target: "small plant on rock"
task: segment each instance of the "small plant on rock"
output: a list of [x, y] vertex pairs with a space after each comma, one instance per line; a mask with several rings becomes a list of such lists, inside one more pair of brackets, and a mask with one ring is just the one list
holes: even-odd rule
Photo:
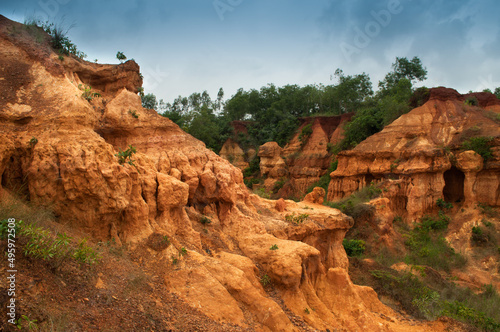
[[271, 284], [271, 279], [266, 273], [260, 280], [261, 283], [264, 287], [267, 286]]
[[34, 137], [32, 137], [28, 143], [29, 148], [31, 148], [31, 149], [35, 147], [35, 146], [38, 142], [38, 139]]
[[133, 116], [131, 117], [137, 118], [135, 119], [139, 118], [139, 113], [138, 115], [136, 110], [130, 110], [127, 112]]
[[136, 148], [131, 145], [130, 144], [128, 150], [122, 151], [120, 148], [119, 151], [117, 154], [114, 155], [118, 157], [118, 161], [120, 165], [127, 163], [135, 167], [135, 163], [134, 165], [135, 160], [131, 160], [133, 159], [131, 158], [134, 153], [136, 153]]
[[92, 101], [94, 97], [101, 97], [101, 94], [96, 92], [92, 92], [92, 90], [91, 86], [87, 85], [80, 84], [78, 85], [79, 89], [83, 91], [81, 97], [88, 101]]
[[273, 244], [270, 248], [270, 250], [277, 250], [278, 248], [277, 244]]
[[124, 55], [124, 53], [120, 51], [118, 51], [116, 55], [116, 58], [121, 62], [122, 62], [128, 58]]

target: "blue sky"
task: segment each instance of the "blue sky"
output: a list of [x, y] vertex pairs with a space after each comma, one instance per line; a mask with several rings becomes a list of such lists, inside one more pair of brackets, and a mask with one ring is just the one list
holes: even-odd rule
[[225, 98], [229, 98], [238, 88], [251, 89], [273, 83], [279, 86], [287, 84], [332, 84], [331, 76], [338, 67], [348, 74], [369, 73], [375, 88], [389, 70], [396, 57], [419, 57], [428, 70], [428, 80], [420, 85], [453, 87], [462, 93], [500, 86], [500, 2], [496, 0], [322, 0], [145, 0], [141, 1], [47, 0], [19, 0], [6, 2], [0, 5], [0, 14], [22, 23], [25, 17], [33, 15], [74, 26], [68, 33], [71, 40], [88, 55], [88, 60], [98, 59], [99, 63], [117, 63], [116, 52], [121, 51], [138, 62], [145, 79], [144, 86], [147, 93], [151, 92], [169, 102], [179, 95], [186, 96], [194, 92], [208, 91], [213, 99], [221, 86], [225, 92]]

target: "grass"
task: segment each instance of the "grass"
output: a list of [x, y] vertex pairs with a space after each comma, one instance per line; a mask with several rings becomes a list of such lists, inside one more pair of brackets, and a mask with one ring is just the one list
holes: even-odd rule
[[372, 213], [374, 208], [370, 205], [364, 204], [374, 198], [379, 197], [383, 190], [372, 184], [352, 194], [352, 195], [337, 202], [325, 202], [324, 204], [333, 208], [336, 208], [355, 219], [367, 213]]
[[285, 220], [287, 221], [295, 224], [298, 225], [304, 222], [309, 216], [308, 214], [303, 214], [295, 215], [294, 213], [286, 216], [285, 215]]
[[414, 229], [403, 235], [406, 239], [405, 244], [409, 250], [408, 254], [405, 258], [405, 264], [426, 265], [438, 270], [443, 270], [447, 272], [454, 268], [463, 267], [466, 263], [466, 259], [461, 255], [455, 252], [444, 237], [444, 231], [447, 227], [451, 219], [443, 213], [441, 211], [437, 217], [429, 216], [422, 217], [420, 223], [415, 225]]

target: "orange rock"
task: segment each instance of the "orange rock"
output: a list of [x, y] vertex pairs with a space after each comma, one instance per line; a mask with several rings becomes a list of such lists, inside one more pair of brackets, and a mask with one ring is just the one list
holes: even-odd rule
[[286, 210], [286, 203], [284, 199], [282, 198], [278, 199], [275, 204], [275, 208], [278, 212], [282, 212]]
[[324, 189], [320, 187], [315, 187], [312, 192], [306, 195], [304, 199], [305, 203], [306, 202], [317, 204], [323, 204], [326, 193]]

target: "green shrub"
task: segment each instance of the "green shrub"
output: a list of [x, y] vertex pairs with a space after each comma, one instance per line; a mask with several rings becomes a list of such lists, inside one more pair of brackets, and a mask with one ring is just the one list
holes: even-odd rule
[[261, 283], [264, 287], [270, 285], [271, 283], [271, 278], [266, 274], [262, 276], [260, 280]]
[[493, 137], [472, 137], [462, 143], [462, 149], [467, 150], [472, 150], [479, 154], [486, 161], [492, 158], [491, 143], [493, 141]]
[[90, 87], [92, 86], [79, 84], [79, 86], [78, 84], [79, 89], [83, 91], [81, 97], [88, 101], [92, 101], [94, 97], [101, 97], [101, 94], [96, 92], [92, 92], [91, 90], [93, 89]]
[[277, 250], [278, 248], [277, 244], [273, 244], [270, 248], [270, 250]]
[[211, 223], [211, 219], [210, 219], [206, 216], [202, 216], [201, 220], [200, 218], [200, 223], [204, 225], [209, 224]]
[[122, 62], [123, 61], [127, 59], [127, 58], [124, 54], [123, 52], [119, 51], [118, 51], [116, 55], [116, 58], [120, 61]]
[[472, 229], [471, 236], [471, 240], [477, 245], [481, 245], [487, 243], [489, 240], [488, 234], [485, 234], [480, 226], [473, 226]]
[[477, 98], [475, 96], [467, 98], [464, 102], [465, 105], [470, 106], [478, 106], [479, 104]]
[[277, 193], [280, 189], [282, 189], [286, 182], [287, 181], [286, 178], [281, 178], [280, 180], [276, 181], [273, 187], [272, 191], [273, 193]]
[[138, 115], [136, 110], [130, 110], [127, 112], [133, 116], [131, 117], [137, 118], [139, 117], [139, 113]]
[[48, 21], [43, 23], [39, 20], [35, 19], [30, 22], [30, 24], [38, 26], [42, 28], [46, 32], [50, 35], [51, 39], [51, 45], [53, 49], [60, 52], [61, 54], [68, 55], [72, 54], [81, 59], [88, 57], [85, 53], [77, 49], [77, 47], [67, 36], [68, 31], [72, 28], [65, 29], [62, 24], [55, 24]]
[[116, 157], [117, 155], [119, 164], [122, 165], [125, 163], [127, 163], [135, 167], [135, 163], [134, 165], [135, 160], [131, 160], [133, 159], [131, 158], [134, 153], [136, 153], [136, 148], [131, 145], [129, 145], [129, 149], [128, 147], [125, 151], [121, 151], [123, 150], [119, 149], [119, 152], [115, 155]]
[[294, 223], [298, 225], [304, 222], [309, 216], [308, 214], [304, 214], [296, 215], [293, 213], [293, 214], [285, 216], [285, 219], [286, 221]]
[[303, 127], [299, 136], [299, 141], [301, 142], [301, 146], [304, 146], [307, 142], [308, 139], [312, 133], [312, 124], [310, 123]]
[[342, 244], [348, 256], [359, 256], [363, 254], [366, 248], [365, 245], [365, 241], [352, 239], [353, 240], [344, 239]]
[[38, 139], [34, 137], [32, 137], [28, 143], [28, 147], [32, 149], [33, 149], [38, 142]]
[[405, 258], [405, 262], [409, 264], [422, 265], [426, 265], [438, 270], [451, 271], [449, 269], [461, 267], [466, 264], [465, 258], [461, 255], [457, 253], [453, 249], [442, 235], [443, 230], [447, 228], [450, 218], [441, 212], [438, 217], [424, 216], [421, 220], [420, 224], [417, 224], [413, 230], [404, 235], [406, 239], [405, 244], [409, 250], [408, 254]]
[[437, 207], [444, 209], [449, 209], [453, 208], [453, 204], [445, 201], [444, 200], [440, 198], [441, 199], [437, 199], [436, 203]]

